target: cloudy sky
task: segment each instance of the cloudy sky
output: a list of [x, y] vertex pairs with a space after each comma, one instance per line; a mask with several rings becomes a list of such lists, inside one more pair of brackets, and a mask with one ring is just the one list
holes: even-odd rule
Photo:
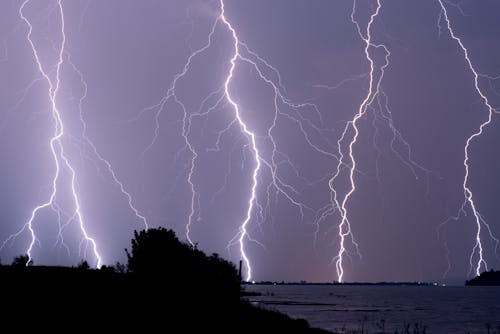
[[[483, 94], [493, 109], [500, 104], [500, 63], [498, 1], [443, 1], [455, 36], [461, 39], [478, 78], [478, 90], [463, 51], [448, 29], [439, 1], [384, 0], [376, 17], [377, 1], [353, 1], [328, 0], [226, 0], [222, 18], [220, 1], [31, 1], [9, 1], [0, 2], [0, 240], [5, 240], [0, 255], [4, 264], [28, 250], [32, 239], [30, 225], [36, 237], [31, 253], [35, 264], [73, 265], [85, 258], [97, 265], [96, 253], [105, 265], [123, 261], [134, 229], [162, 226], [174, 229], [181, 240], [190, 240], [206, 252], [216, 252], [236, 263], [242, 258], [240, 242], [252, 268], [252, 280], [336, 281], [339, 249], [344, 245], [341, 264], [346, 281], [415, 280], [461, 280], [475, 273], [479, 258], [476, 218], [481, 220], [482, 255], [489, 268], [499, 268], [495, 235], [500, 235], [498, 200], [500, 196], [497, 115], [470, 144], [467, 181], [478, 216], [464, 196], [465, 143], [489, 117]], [[338, 232], [347, 233], [345, 217], [352, 232], [342, 243]], [[353, 164], [349, 156], [349, 145], [354, 139], [354, 124], [359, 132], [352, 146]], [[360, 110], [363, 114], [353, 125], [352, 120]], [[241, 233], [248, 214], [247, 234]], [[348, 176], [352, 170], [355, 192]], [[254, 185], [255, 201], [249, 206]], [[235, 37], [239, 53], [235, 58]]]

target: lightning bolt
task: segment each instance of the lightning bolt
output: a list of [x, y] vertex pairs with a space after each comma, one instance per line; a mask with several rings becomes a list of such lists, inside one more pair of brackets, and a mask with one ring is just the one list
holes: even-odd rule
[[[349, 82], [368, 77], [368, 88], [366, 94], [353, 118], [347, 122], [341, 135], [337, 142], [339, 160], [334, 174], [329, 181], [329, 186], [331, 193], [331, 204], [330, 211], [338, 208], [341, 217], [337, 232], [340, 243], [338, 253], [332, 260], [335, 264], [338, 281], [343, 283], [344, 275], [344, 258], [350, 254], [347, 250], [346, 243], [349, 239], [355, 250], [356, 254], [361, 258], [359, 247], [352, 232], [348, 208], [349, 201], [357, 189], [355, 179], [355, 173], [361, 173], [357, 168], [357, 163], [354, 152], [354, 147], [357, 143], [360, 132], [359, 123], [370, 109], [373, 114], [372, 126], [374, 127], [373, 146], [377, 153], [375, 164], [377, 181], [381, 185], [379, 161], [382, 152], [376, 141], [381, 132], [376, 121], [385, 123], [392, 134], [389, 146], [392, 152], [404, 166], [408, 168], [417, 181], [420, 173], [425, 174], [427, 182], [427, 197], [429, 190], [429, 180], [431, 175], [440, 176], [433, 171], [418, 163], [413, 157], [411, 146], [394, 123], [393, 113], [389, 105], [389, 97], [382, 88], [382, 82], [389, 64], [391, 53], [388, 47], [382, 43], [373, 43], [372, 27], [382, 8], [382, 0], [377, 0], [375, 8], [371, 14], [364, 33], [356, 17], [356, 0], [354, 0], [351, 12], [350, 19], [355, 26], [358, 34], [364, 45], [364, 54], [369, 66], [369, 72], [350, 77], [333, 86], [321, 85], [314, 85], [318, 88], [333, 90]], [[337, 181], [345, 168], [347, 168], [348, 180], [348, 187], [343, 196], [339, 195]], [[373, 51], [378, 49], [382, 50], [384, 61], [378, 67], [374, 58]], [[343, 142], [347, 143], [343, 149]]]
[[[341, 219], [338, 229], [338, 234], [340, 242], [338, 254], [334, 258], [338, 280], [339, 282], [343, 282], [344, 270], [344, 258], [347, 254], [346, 245], [346, 239], [349, 238], [356, 249], [357, 254], [360, 256], [359, 247], [353, 235], [349, 219], [348, 208], [348, 204], [351, 197], [356, 190], [356, 185], [354, 176], [356, 168], [356, 161], [353, 150], [358, 138], [360, 130], [358, 124], [359, 120], [364, 116], [367, 110], [379, 93], [380, 87], [380, 83], [383, 77], [385, 68], [389, 65], [389, 59], [390, 53], [386, 46], [382, 44], [374, 44], [372, 40], [372, 26], [382, 7], [381, 0], [377, 0], [375, 9], [371, 16], [364, 34], [359, 23], [355, 18], [356, 10], [356, 1], [353, 2], [353, 6], [350, 17], [352, 22], [356, 27], [359, 35], [365, 45], [364, 52], [370, 67], [369, 74], [369, 85], [367, 93], [354, 117], [347, 123], [341, 136], [337, 142], [339, 159], [334, 176], [329, 180], [329, 184], [332, 194], [332, 207], [339, 208]], [[344, 196], [340, 198], [336, 186], [336, 182], [340, 175], [345, 164], [348, 165], [349, 186]], [[375, 79], [375, 62], [370, 51], [371, 47], [377, 49], [382, 48], [385, 53], [385, 62], [380, 68], [381, 73], [377, 81]], [[342, 149], [343, 141], [348, 141], [346, 152]], [[354, 132], [350, 140], [347, 139], [350, 130]], [[346, 155], [348, 155], [348, 162], [345, 162]]]
[[[479, 81], [480, 75], [471, 61], [468, 50], [460, 38], [454, 32], [444, 1], [438, 0], [441, 9], [440, 14], [440, 18], [444, 18], [446, 24], [446, 28], [452, 39], [456, 41], [463, 54], [468, 67], [474, 78], [474, 87], [488, 111], [487, 119], [481, 123], [477, 131], [468, 137], [464, 149], [464, 159], [463, 164], [465, 169], [465, 173], [462, 185], [464, 193], [464, 201], [459, 211], [458, 216], [451, 218], [457, 220], [461, 213], [465, 213], [466, 206], [469, 206], [473, 213], [476, 227], [475, 243], [470, 255], [469, 261], [471, 266], [471, 270], [475, 270], [477, 276], [483, 267], [486, 271], [488, 266], [483, 253], [484, 250], [481, 238], [482, 230], [482, 225], [484, 225], [488, 231], [490, 236], [495, 241], [498, 247], [498, 239], [493, 236], [490, 227], [484, 220], [478, 210], [474, 200], [472, 191], [469, 184], [469, 172], [470, 168], [469, 163], [470, 147], [473, 141], [477, 141], [479, 137], [483, 134], [484, 130], [492, 121], [492, 116], [495, 111], [488, 99], [479, 86]], [[474, 259], [477, 255], [477, 261], [474, 265]]]
[[256, 191], [258, 184], [258, 175], [261, 165], [260, 154], [256, 142], [256, 136], [248, 127], [241, 117], [239, 106], [234, 100], [230, 93], [230, 86], [236, 65], [236, 60], [240, 57], [239, 48], [239, 40], [236, 31], [227, 19], [225, 15], [225, 5], [223, 0], [220, 1], [221, 11], [220, 18], [230, 31], [234, 41], [234, 52], [230, 60], [231, 65], [226, 79], [224, 83], [224, 92], [227, 99], [234, 109], [235, 116], [242, 130], [247, 136], [251, 145], [251, 149], [254, 153], [255, 165], [252, 175], [253, 183], [251, 187], [251, 194], [248, 203], [248, 207], [246, 216], [240, 228], [241, 233], [239, 238], [240, 252], [247, 268], [246, 281], [250, 281], [252, 276], [252, 268], [244, 246], [244, 240], [247, 235], [247, 227], [251, 219], [253, 209], [256, 199]]
[[[279, 117], [293, 123], [308, 146], [317, 153], [337, 161], [338, 157], [330, 146], [325, 134], [331, 131], [324, 128], [321, 114], [317, 106], [310, 102], [295, 103], [285, 96], [285, 89], [280, 71], [264, 58], [255, 52], [239, 38], [238, 33], [226, 14], [224, 1], [220, 0], [219, 5], [220, 11], [216, 17], [207, 36], [206, 42], [200, 47], [191, 52], [181, 70], [174, 77], [166, 93], [157, 104], [140, 111], [136, 119], [146, 112], [154, 111], [155, 126], [152, 139], [142, 154], [147, 153], [156, 142], [159, 134], [161, 113], [165, 111], [168, 101], [173, 101], [180, 109], [182, 113], [180, 122], [182, 126], [181, 134], [184, 144], [176, 155], [177, 159], [182, 151], [189, 152], [186, 181], [191, 195], [191, 201], [185, 229], [186, 240], [192, 245], [196, 245], [190, 236], [195, 217], [200, 218], [200, 196], [193, 178], [196, 168], [198, 153], [190, 140], [192, 123], [195, 117], [205, 117], [225, 106], [231, 109], [232, 119], [218, 132], [215, 145], [205, 150], [217, 152], [221, 149], [220, 144], [224, 135], [234, 127], [238, 127], [246, 142], [245, 148], [251, 153], [252, 161], [251, 184], [246, 202], [246, 212], [236, 234], [228, 243], [227, 248], [238, 245], [239, 252], [244, 262], [246, 271], [245, 278], [248, 282], [252, 277], [252, 265], [245, 247], [247, 240], [265, 248], [262, 243], [250, 236], [250, 226], [255, 216], [258, 226], [270, 215], [272, 191], [281, 196], [299, 210], [303, 222], [307, 216], [318, 217], [313, 219], [316, 223], [332, 212], [328, 210], [321, 214], [325, 208], [315, 209], [301, 201], [300, 196], [301, 190], [280, 176], [280, 168], [287, 166], [305, 186], [312, 186], [323, 180], [309, 180], [301, 176], [288, 155], [278, 149], [279, 144], [273, 136]], [[185, 78], [192, 66], [194, 59], [202, 54], [212, 46], [218, 27], [222, 27], [229, 34], [231, 42], [231, 53], [227, 62], [228, 68], [221, 86], [211, 92], [202, 101], [198, 111], [190, 112], [176, 94], [179, 81]], [[273, 103], [272, 107], [273, 117], [271, 124], [266, 128], [264, 136], [258, 136], [243, 118], [241, 104], [237, 101], [232, 92], [236, 68], [244, 63], [251, 68], [258, 79], [273, 91]], [[265, 169], [269, 174], [270, 180], [266, 188], [267, 195], [263, 201], [259, 203], [258, 190], [261, 185], [261, 175]], [[259, 147], [265, 143], [270, 145], [270, 154], [264, 155]], [[301, 110], [311, 111], [318, 121], [314, 121], [309, 117], [302, 115]], [[223, 190], [227, 181], [228, 173], [223, 184], [213, 195], [211, 201]], [[322, 139], [323, 143], [317, 142], [312, 134]], [[286, 107], [290, 112], [283, 111], [281, 107]], [[244, 158], [241, 164], [245, 164]]]
[[[78, 195], [77, 178], [75, 170], [70, 160], [65, 152], [62, 139], [65, 135], [63, 119], [57, 104], [57, 99], [60, 88], [61, 79], [60, 74], [64, 59], [66, 39], [65, 30], [65, 21], [62, 0], [57, 1], [57, 5], [61, 22], [61, 41], [60, 45], [56, 51], [58, 55], [55, 67], [55, 78], [50, 78], [50, 71], [45, 68], [40, 59], [38, 51], [32, 38], [33, 27], [29, 19], [25, 16], [24, 11], [30, 0], [25, 0], [21, 5], [18, 12], [20, 18], [28, 27], [26, 38], [31, 48], [36, 65], [41, 75], [48, 85], [48, 97], [50, 101], [51, 113], [55, 127], [54, 132], [49, 142], [51, 154], [55, 165], [55, 172], [52, 181], [51, 192], [49, 198], [44, 202], [36, 206], [32, 211], [28, 220], [18, 232], [12, 235], [3, 242], [2, 248], [10, 241], [21, 235], [24, 231], [28, 230], [31, 238], [29, 245], [26, 251], [28, 257], [27, 266], [32, 262], [34, 245], [38, 241], [34, 227], [35, 220], [40, 211], [49, 208], [55, 212], [59, 218], [59, 223], [61, 218], [61, 210], [56, 201], [58, 190], [58, 183], [61, 176], [61, 170], [66, 169], [70, 176], [70, 187], [74, 209], [70, 216], [69, 221], [76, 220], [83, 236], [82, 245], [85, 244], [85, 251], [90, 244], [96, 263], [96, 267], [101, 267], [102, 259], [98, 251], [96, 242], [88, 233], [85, 227], [84, 219], [81, 208], [80, 200]], [[61, 234], [61, 230], [58, 237], [58, 239]]]
[[[233, 39], [233, 53], [231, 58], [229, 71], [224, 84], [225, 97], [232, 107], [238, 124], [247, 138], [255, 163], [252, 175], [252, 183], [250, 195], [248, 199], [247, 214], [239, 229], [238, 234], [229, 242], [228, 247], [236, 241], [239, 245], [239, 249], [247, 269], [246, 281], [250, 281], [252, 274], [251, 264], [245, 250], [245, 239], [254, 242], [262, 246], [258, 241], [250, 237], [248, 233], [248, 227], [252, 218], [252, 212], [255, 207], [259, 208], [258, 216], [260, 221], [264, 220], [264, 211], [270, 212], [270, 205], [271, 191], [274, 187], [276, 194], [281, 195], [290, 203], [298, 209], [301, 215], [301, 220], [304, 221], [307, 212], [318, 218], [314, 219], [318, 227], [320, 221], [332, 212], [327, 210], [321, 214], [324, 208], [316, 210], [301, 201], [298, 197], [300, 191], [282, 178], [279, 174], [279, 166], [288, 165], [294, 172], [296, 176], [304, 182], [306, 186], [311, 186], [322, 180], [311, 181], [302, 177], [287, 154], [279, 150], [277, 141], [273, 138], [273, 132], [277, 125], [278, 118], [283, 118], [295, 124], [305, 142], [314, 152], [333, 159], [338, 160], [337, 154], [331, 152], [331, 148], [323, 148], [312, 139], [311, 135], [307, 129], [312, 129], [314, 133], [324, 139], [323, 133], [327, 131], [301, 115], [300, 109], [310, 109], [318, 116], [319, 122], [324, 124], [318, 108], [315, 104], [307, 102], [303, 103], [294, 103], [284, 95], [285, 90], [280, 72], [267, 61], [249, 48], [247, 44], [240, 40], [236, 31], [225, 14], [225, 5], [223, 0], [220, 3], [221, 12], [219, 19], [227, 28]], [[252, 132], [242, 118], [240, 107], [231, 94], [230, 86], [238, 60], [254, 68], [257, 78], [270, 87], [273, 92], [273, 119], [271, 124], [267, 129], [266, 133], [271, 145], [271, 155], [269, 159], [265, 158], [260, 152], [256, 141], [256, 133]], [[270, 172], [271, 180], [267, 187], [267, 200], [265, 205], [259, 204], [257, 196], [258, 178], [260, 170], [263, 165]], [[276, 75], [277, 81], [275, 81], [265, 74], [259, 63]], [[286, 113], [281, 110], [280, 104], [290, 109], [294, 113]], [[318, 234], [316, 230], [315, 241]]]

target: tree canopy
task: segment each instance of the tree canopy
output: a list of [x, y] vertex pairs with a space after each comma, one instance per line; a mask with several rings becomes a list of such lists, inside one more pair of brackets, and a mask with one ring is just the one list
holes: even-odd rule
[[[14, 258], [11, 265], [15, 267], [23, 267], [29, 265], [33, 265], [33, 261], [31, 260], [30, 259], [28, 255], [19, 255]], [[29, 260], [29, 264], [28, 262]]]
[[[162, 228], [134, 231], [134, 237], [131, 242], [131, 250], [126, 250], [128, 261], [128, 270], [139, 277], [146, 278], [150, 281], [158, 281], [163, 284], [175, 284], [188, 287], [189, 291], [206, 294], [211, 291], [219, 296], [223, 293], [239, 300], [240, 281], [237, 271], [234, 265], [215, 254], [208, 256], [198, 249], [178, 240], [174, 231]], [[197, 291], [198, 286], [203, 286], [204, 291]]]

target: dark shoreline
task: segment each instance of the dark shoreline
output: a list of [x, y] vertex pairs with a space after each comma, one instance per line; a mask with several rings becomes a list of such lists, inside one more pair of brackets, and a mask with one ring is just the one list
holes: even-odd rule
[[268, 332], [307, 333], [330, 333], [321, 329], [311, 328], [305, 319], [294, 319], [282, 313], [254, 305], [243, 297], [245, 293], [242, 288], [241, 295], [229, 293], [223, 288], [199, 282], [193, 286], [191, 281], [187, 283], [179, 281], [164, 284], [160, 277], [142, 276], [131, 273], [117, 273], [110, 268], [96, 269], [84, 269], [69, 267], [29, 266], [0, 266], [1, 299], [4, 306], [9, 305], [2, 312], [3, 319], [38, 319], [39, 328], [51, 328], [58, 325], [59, 321], [71, 323], [78, 327], [65, 328], [70, 332], [75, 331], [81, 325], [88, 326], [82, 322], [93, 317], [99, 318], [98, 328], [113, 328], [121, 331], [136, 327], [146, 332], [156, 332], [160, 329], [165, 329], [169, 332], [251, 333]]

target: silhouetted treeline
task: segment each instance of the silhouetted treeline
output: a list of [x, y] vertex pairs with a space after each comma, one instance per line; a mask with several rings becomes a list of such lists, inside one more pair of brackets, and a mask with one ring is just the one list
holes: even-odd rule
[[[215, 254], [208, 256], [196, 248], [179, 241], [173, 231], [161, 228], [134, 233], [130, 250], [126, 250], [128, 261], [126, 266], [118, 264], [114, 267], [103, 266], [100, 270], [90, 269], [85, 261], [73, 268], [66, 267], [26, 266], [28, 258], [24, 256], [17, 257], [11, 266], [0, 266], [1, 305], [7, 306], [0, 314], [3, 320], [16, 318], [30, 320], [15, 323], [19, 325], [30, 324], [53, 329], [54, 324], [67, 333], [88, 329], [100, 330], [112, 328], [113, 332], [137, 330], [142, 332], [191, 333], [256, 333], [263, 332], [311, 333], [324, 331], [309, 328], [306, 320], [293, 320], [285, 315], [256, 307], [241, 299], [240, 282], [235, 266]], [[60, 328], [60, 324], [69, 322], [73, 326]]]
[[489, 270], [491, 271], [486, 271], [482, 273], [478, 276], [470, 280], [466, 281], [465, 285], [474, 286], [500, 286], [500, 271]]
[[146, 231], [134, 232], [131, 251], [127, 250], [128, 270], [139, 279], [153, 280], [159, 284], [175, 286], [180, 285], [187, 287], [183, 294], [202, 296], [210, 298], [239, 300], [240, 280], [234, 265], [215, 254], [207, 256], [201, 251], [178, 240], [173, 231], [160, 228]]

